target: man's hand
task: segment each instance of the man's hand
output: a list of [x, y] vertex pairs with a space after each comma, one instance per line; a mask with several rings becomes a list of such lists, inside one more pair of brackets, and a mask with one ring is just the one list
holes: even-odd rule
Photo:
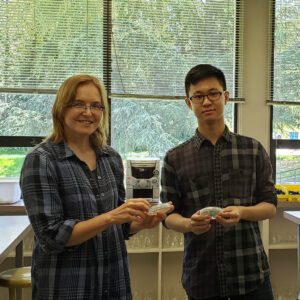
[[210, 221], [211, 221], [211, 217], [207, 215], [202, 215], [197, 212], [191, 216], [189, 225], [188, 226], [188, 231], [190, 231], [197, 235], [202, 234], [210, 230], [211, 226]]
[[242, 207], [240, 206], [229, 206], [225, 208], [216, 216], [216, 221], [224, 226], [231, 226], [237, 224], [241, 220], [242, 216]]

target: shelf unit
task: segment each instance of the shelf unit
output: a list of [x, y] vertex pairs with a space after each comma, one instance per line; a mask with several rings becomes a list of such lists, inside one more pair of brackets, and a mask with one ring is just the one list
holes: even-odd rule
[[161, 224], [155, 228], [144, 230], [131, 237], [127, 244], [131, 282], [133, 296], [133, 300], [182, 300], [187, 299], [186, 294], [182, 287], [181, 282], [183, 251], [183, 234], [165, 229]]
[[268, 221], [268, 229], [265, 234], [268, 239], [265, 247], [269, 257], [270, 268], [271, 272], [271, 278], [274, 295], [275, 300], [287, 299], [288, 300], [296, 299], [297, 291], [297, 249], [298, 245], [297, 240], [297, 226], [295, 223], [291, 222], [283, 217], [283, 212], [287, 210], [291, 211], [296, 210], [300, 210], [300, 202], [279, 201], [278, 204], [276, 217]]

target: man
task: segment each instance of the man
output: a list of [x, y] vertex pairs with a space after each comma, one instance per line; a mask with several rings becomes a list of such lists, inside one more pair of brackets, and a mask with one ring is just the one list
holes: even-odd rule
[[[215, 299], [272, 300], [273, 296], [269, 276], [269, 267], [260, 236], [258, 221], [272, 218], [276, 213], [277, 200], [272, 175], [272, 169], [269, 157], [260, 143], [254, 139], [230, 132], [224, 122], [224, 107], [229, 99], [225, 77], [221, 70], [211, 65], [197, 65], [188, 72], [185, 80], [186, 104], [192, 110], [198, 121], [198, 127], [194, 136], [189, 140], [167, 152], [162, 171], [162, 190], [161, 197], [163, 202], [173, 201], [175, 209], [165, 220], [165, 227], [185, 234], [182, 284], [190, 300], [201, 299]], [[218, 213], [215, 219], [207, 215], [200, 214], [198, 210], [210, 206], [221, 207], [222, 211]]]

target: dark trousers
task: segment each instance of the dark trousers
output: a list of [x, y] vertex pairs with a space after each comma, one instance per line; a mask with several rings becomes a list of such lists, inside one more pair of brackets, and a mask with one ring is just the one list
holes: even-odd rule
[[[272, 300], [274, 299], [271, 286], [270, 280], [271, 279], [267, 278], [262, 285], [255, 290], [247, 294], [238, 296], [232, 296], [220, 297], [208, 298], [204, 300]], [[199, 299], [195, 299], [190, 297], [187, 299], [192, 300], [201, 300]]]

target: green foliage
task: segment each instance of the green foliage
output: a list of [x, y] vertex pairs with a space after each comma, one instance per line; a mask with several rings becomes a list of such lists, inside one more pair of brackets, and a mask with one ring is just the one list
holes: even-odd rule
[[288, 138], [288, 132], [295, 131], [300, 133], [300, 107], [298, 106], [292, 106], [283, 105], [279, 106], [275, 106], [273, 109], [274, 128], [274, 132], [281, 135], [282, 138]]
[[0, 23], [1, 27], [0, 38], [0, 55], [3, 64], [0, 65], [0, 85], [7, 87], [46, 88], [57, 88], [65, 78], [76, 73], [91, 73], [102, 77], [103, 38], [102, 29], [103, 22], [101, 1], [95, 0], [62, 1], [37, 0], [33, 1], [0, 1]]
[[156, 1], [141, 0], [113, 1], [113, 70], [114, 79], [112, 83], [112, 93], [163, 95], [184, 95], [184, 77], [188, 70], [193, 66], [200, 63], [211, 63], [217, 65], [225, 71], [230, 91], [233, 92], [233, 78], [235, 42], [235, 1], [209, 1], [187, 0], [183, 1], [173, 0]]
[[277, 154], [276, 169], [276, 182], [299, 182], [300, 178], [300, 155], [294, 154]]
[[299, 22], [300, 8], [299, 1], [295, 0], [280, 0], [276, 2], [275, 40], [274, 71], [274, 100], [284, 100], [295, 101], [299, 100], [300, 67], [300, 42], [299, 38], [300, 32], [300, 26]]
[[24, 156], [10, 156], [0, 155], [0, 178], [3, 177], [8, 177], [19, 178], [20, 174], [20, 171], [24, 160]]
[[[197, 121], [193, 113], [187, 107], [183, 99], [176, 101], [157, 101], [125, 100], [115, 100], [112, 104], [112, 144], [120, 153], [125, 159], [128, 153], [146, 152], [148, 156], [162, 158], [168, 150], [187, 140], [194, 135], [197, 125]], [[226, 117], [226, 122], [231, 129], [233, 128], [232, 119], [232, 104], [228, 104], [226, 107], [227, 112]]]
[[0, 148], [0, 178], [6, 177], [19, 178], [20, 172], [25, 156], [31, 148], [13, 147], [3, 147], [5, 148]]
[[[146, 95], [184, 95], [184, 77], [188, 69], [198, 63], [214, 63], [225, 69], [230, 88], [232, 87], [234, 48], [235, 5], [233, 0], [222, 1], [174, 0], [155, 1], [143, 0], [135, 0], [129, 1], [112, 1], [112, 23], [113, 27], [112, 50], [112, 92], [145, 94]], [[37, 0], [20, 2], [12, 1], [0, 2], [0, 24], [2, 29], [0, 35], [0, 86], [8, 87], [43, 88], [57, 88], [67, 76], [81, 72], [92, 73], [101, 78], [103, 66], [103, 13], [102, 2], [98, 0], [61, 1]], [[151, 156], [163, 156], [166, 151], [189, 138], [194, 132], [197, 125], [194, 117], [185, 106], [183, 101], [140, 101], [122, 100], [112, 99], [112, 145], [125, 156], [131, 152], [144, 152]], [[31, 94], [0, 94], [0, 134], [11, 136], [26, 135], [47, 136], [51, 129], [51, 109], [55, 96]], [[227, 114], [231, 117], [231, 111]]]

